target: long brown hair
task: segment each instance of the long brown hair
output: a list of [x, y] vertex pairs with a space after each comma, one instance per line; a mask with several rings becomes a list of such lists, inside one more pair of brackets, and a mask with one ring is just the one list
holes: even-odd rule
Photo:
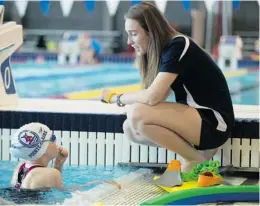
[[141, 77], [141, 83], [143, 88], [147, 88], [151, 85], [155, 78], [158, 72], [160, 61], [161, 54], [164, 48], [167, 44], [170, 39], [171, 39], [179, 33], [173, 29], [165, 18], [157, 8], [151, 3], [146, 2], [142, 2], [131, 7], [125, 15], [125, 19], [132, 19], [137, 21], [140, 25], [147, 33], [149, 37], [149, 42], [148, 49], [146, 54], [141, 56], [136, 56], [137, 67], [140, 71]]

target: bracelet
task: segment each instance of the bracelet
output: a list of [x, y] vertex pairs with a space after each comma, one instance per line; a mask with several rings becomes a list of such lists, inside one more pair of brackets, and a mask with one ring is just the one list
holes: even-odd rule
[[124, 107], [126, 105], [124, 104], [120, 101], [120, 97], [124, 94], [120, 94], [118, 95], [117, 96], [117, 105], [120, 107]]
[[101, 102], [106, 103], [112, 103], [110, 102], [113, 95], [115, 94], [116, 96], [116, 93], [110, 93], [108, 96], [107, 100], [101, 99]]
[[107, 103], [112, 103], [110, 102], [113, 95], [116, 95], [116, 93], [111, 93], [109, 95], [108, 94]]

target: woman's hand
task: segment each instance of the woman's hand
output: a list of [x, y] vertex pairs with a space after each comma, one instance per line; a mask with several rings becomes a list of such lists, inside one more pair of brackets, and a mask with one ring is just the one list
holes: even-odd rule
[[104, 102], [109, 103], [108, 100], [109, 97], [111, 99], [112, 96], [116, 94], [115, 93], [111, 96], [110, 96], [112, 93], [111, 89], [105, 88], [101, 91], [101, 101]]

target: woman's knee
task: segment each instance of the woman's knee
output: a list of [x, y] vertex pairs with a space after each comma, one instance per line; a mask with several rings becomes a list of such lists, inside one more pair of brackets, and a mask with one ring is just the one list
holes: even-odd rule
[[134, 130], [138, 131], [140, 127], [144, 124], [146, 117], [145, 112], [146, 114], [147, 108], [148, 106], [144, 104], [138, 103], [134, 103], [136, 104], [131, 105], [130, 109], [129, 109], [127, 114], [127, 118], [129, 122], [129, 124]]
[[130, 133], [131, 131], [131, 127], [128, 119], [126, 119], [123, 124], [123, 132], [126, 133]]
[[127, 118], [123, 124], [123, 129], [125, 137], [126, 137], [132, 142], [140, 144], [142, 141], [140, 139], [136, 138], [136, 137], [133, 132], [133, 129], [132, 129], [128, 119]]
[[135, 140], [131, 127], [129, 123], [129, 121], [130, 120], [126, 119], [123, 124], [123, 131], [125, 136], [131, 141], [135, 142], [136, 138]]

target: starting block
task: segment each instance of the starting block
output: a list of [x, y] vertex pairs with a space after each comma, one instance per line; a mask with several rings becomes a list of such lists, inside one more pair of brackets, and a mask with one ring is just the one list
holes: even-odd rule
[[78, 35], [74, 33], [69, 32], [65, 32], [67, 33], [64, 33], [63, 38], [59, 44], [58, 65], [59, 64], [63, 65], [69, 63], [67, 64], [73, 65], [77, 64], [80, 53], [80, 49], [78, 41]]
[[221, 36], [220, 41], [218, 47], [219, 55], [218, 60], [218, 64], [221, 69], [225, 71], [232, 71], [237, 70], [238, 66], [238, 60], [242, 58], [242, 49], [243, 45], [242, 40], [239, 36]]
[[17, 25], [16, 22], [8, 22], [4, 24], [3, 25], [4, 6], [0, 6], [0, 70], [1, 68], [0, 77], [0, 107], [12, 107], [17, 106], [18, 102], [18, 96], [15, 85], [15, 82], [13, 78], [10, 63], [10, 58], [13, 53], [22, 45], [23, 41], [23, 29], [21, 25]]

